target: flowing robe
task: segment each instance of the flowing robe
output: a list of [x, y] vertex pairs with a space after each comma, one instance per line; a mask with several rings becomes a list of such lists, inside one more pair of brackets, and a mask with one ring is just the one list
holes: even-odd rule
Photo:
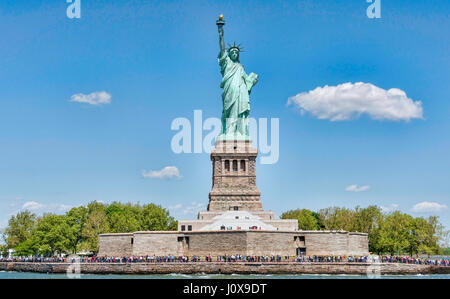
[[223, 104], [222, 121], [222, 132], [225, 134], [232, 134], [239, 131], [242, 135], [247, 135], [246, 121], [249, 115], [250, 107], [249, 95], [253, 86], [256, 84], [257, 75], [252, 73], [247, 75], [242, 64], [231, 60], [226, 51], [219, 55], [219, 64], [221, 68], [222, 79], [220, 87], [223, 88], [222, 99]]

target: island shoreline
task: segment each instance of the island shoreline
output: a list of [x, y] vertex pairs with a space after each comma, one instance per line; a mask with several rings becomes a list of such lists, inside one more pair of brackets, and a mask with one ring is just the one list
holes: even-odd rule
[[394, 275], [429, 274], [450, 274], [450, 267], [427, 265], [395, 263], [284, 263], [263, 263], [239, 262], [231, 263], [209, 262], [169, 263], [81, 263], [77, 264], [65, 263], [5, 262], [0, 262], [0, 271], [30, 272], [39, 273], [66, 273], [71, 270], [80, 271], [77, 273], [88, 274], [163, 274], [241, 274], [245, 275], [254, 274], [336, 274], [363, 275]]

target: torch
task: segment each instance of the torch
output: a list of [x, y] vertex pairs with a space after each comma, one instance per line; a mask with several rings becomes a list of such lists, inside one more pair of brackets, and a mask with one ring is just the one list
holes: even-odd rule
[[223, 14], [221, 14], [220, 13], [219, 18], [216, 22], [217, 26], [220, 27], [224, 26], [225, 25], [225, 21], [223, 19]]

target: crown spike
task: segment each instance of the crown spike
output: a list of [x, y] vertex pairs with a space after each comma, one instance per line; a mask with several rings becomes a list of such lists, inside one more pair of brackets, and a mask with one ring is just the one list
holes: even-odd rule
[[237, 42], [233, 42], [233, 45], [229, 44], [227, 45], [229, 46], [228, 51], [230, 51], [232, 49], [236, 49], [240, 52], [246, 52], [242, 49], [244, 49], [244, 47], [242, 47], [240, 43], [238, 44], [235, 43]]

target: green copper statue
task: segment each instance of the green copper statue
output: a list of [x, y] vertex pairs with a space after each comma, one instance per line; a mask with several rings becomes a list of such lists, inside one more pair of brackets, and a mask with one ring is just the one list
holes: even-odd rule
[[219, 19], [216, 23], [218, 27], [220, 43], [220, 52], [218, 58], [219, 64], [221, 68], [222, 79], [220, 87], [223, 88], [222, 99], [223, 104], [222, 121], [222, 133], [217, 140], [249, 140], [248, 127], [248, 119], [250, 111], [250, 105], [249, 96], [253, 87], [258, 82], [258, 75], [251, 73], [247, 75], [242, 64], [240, 63], [239, 56], [242, 49], [240, 46], [235, 44], [226, 49], [223, 35], [224, 35], [223, 27], [225, 23], [221, 14]]

